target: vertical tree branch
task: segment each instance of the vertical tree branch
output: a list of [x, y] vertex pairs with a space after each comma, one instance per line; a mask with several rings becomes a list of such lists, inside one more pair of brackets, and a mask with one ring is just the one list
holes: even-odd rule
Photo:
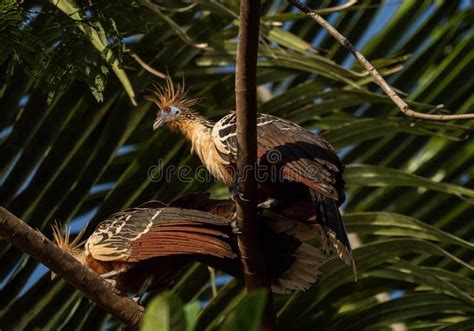
[[73, 257], [54, 244], [38, 231], [33, 230], [32, 228], [2, 207], [0, 207], [0, 239], [5, 239], [16, 247], [40, 262], [62, 277], [69, 283], [81, 291], [90, 299], [98, 304], [102, 308], [116, 317], [133, 329], [138, 329], [143, 317], [143, 308], [128, 297], [119, 295], [115, 293], [113, 288], [108, 284], [98, 275], [83, 265]]
[[238, 237], [238, 241], [247, 291], [251, 291], [264, 288], [267, 293], [266, 305], [262, 322], [262, 330], [276, 330], [276, 318], [272, 306], [273, 300], [263, 256], [263, 250], [260, 246], [260, 226], [256, 223], [257, 191], [257, 185], [255, 173], [257, 149], [257, 134], [256, 119], [257, 109], [256, 86], [256, 72], [259, 36], [260, 12], [260, 0], [241, 0], [240, 11], [240, 22], [236, 66], [236, 80], [235, 84], [238, 152], [237, 171], [237, 179], [240, 185], [241, 192], [246, 199], [245, 201], [237, 200], [237, 224], [242, 233]]

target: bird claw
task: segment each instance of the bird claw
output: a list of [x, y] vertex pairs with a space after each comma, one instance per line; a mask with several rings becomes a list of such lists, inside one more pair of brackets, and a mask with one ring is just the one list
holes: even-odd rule
[[101, 278], [105, 280], [106, 284], [110, 286], [110, 287], [114, 293], [119, 295], [123, 295], [123, 293], [115, 286], [117, 286], [117, 282], [115, 279], [111, 279], [114, 277], [118, 275], [124, 271], [124, 270], [113, 270], [111, 271], [100, 275]]
[[241, 189], [237, 178], [233, 178], [235, 179], [232, 182], [231, 192], [232, 194], [232, 200], [236, 201], [249, 201], [251, 200], [247, 199]]
[[119, 295], [123, 295], [123, 293], [116, 288], [117, 282], [116, 280], [112, 279], [104, 279], [107, 285], [109, 285], [111, 289], [114, 293]]

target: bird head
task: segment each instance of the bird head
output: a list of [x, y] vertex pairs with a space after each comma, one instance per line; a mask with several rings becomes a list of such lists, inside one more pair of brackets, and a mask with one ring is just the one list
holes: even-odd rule
[[144, 97], [148, 100], [153, 102], [157, 106], [158, 110], [152, 129], [156, 130], [163, 126], [171, 127], [179, 121], [184, 119], [191, 113], [190, 108], [194, 105], [198, 104], [199, 100], [186, 97], [187, 93], [184, 86], [184, 82], [175, 86], [172, 81], [170, 76], [166, 76], [166, 83], [162, 86], [155, 84], [151, 94]]
[[[83, 245], [84, 241], [80, 241], [84, 234], [86, 227], [84, 227], [74, 239], [75, 240], [70, 241], [71, 232], [70, 228], [63, 229], [63, 227], [57, 221], [52, 227], [53, 231], [53, 235], [54, 241], [58, 247], [66, 252], [71, 255], [84, 265], [85, 263], [85, 253], [84, 249], [80, 248]], [[55, 279], [57, 275], [53, 272], [51, 272], [51, 280]]]

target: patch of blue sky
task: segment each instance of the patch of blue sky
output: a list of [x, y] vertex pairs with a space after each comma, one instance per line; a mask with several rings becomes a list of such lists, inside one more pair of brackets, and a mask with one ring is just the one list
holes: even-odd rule
[[[283, 22], [282, 27], [282, 29], [287, 30], [289, 30], [295, 23], [294, 21], [290, 20]], [[295, 7], [293, 6], [291, 6], [290, 11], [290, 13], [301, 13], [301, 11]], [[275, 4], [275, 8], [273, 14], [274, 14], [276, 15], [280, 13], [278, 11], [280, 6], [279, 5], [276, 1]]]
[[210, 300], [199, 300], [199, 304], [201, 309], [203, 309], [209, 304]]
[[27, 16], [26, 18], [22, 23], [20, 27], [23, 29], [29, 25], [40, 13], [43, 8], [44, 7], [38, 6], [33, 6], [29, 11]]
[[[218, 287], [224, 286], [225, 285], [229, 283], [234, 277], [231, 276], [226, 274], [221, 274], [217, 276], [216, 279], [215, 285]], [[209, 304], [210, 300], [204, 299], [200, 299], [199, 302], [201, 308], [204, 308]], [[211, 284], [209, 282], [209, 289]]]
[[123, 145], [117, 150], [116, 155], [117, 156], [123, 155], [131, 152], [136, 150], [137, 148], [137, 146], [132, 144], [127, 144], [129, 145]]
[[275, 86], [272, 92], [273, 92], [273, 95], [276, 96], [280, 95], [286, 92], [290, 86], [294, 79], [293, 77], [289, 77], [289, 78], [283, 81], [278, 85]]
[[[9, 136], [13, 130], [13, 125], [10, 125], [0, 130], [0, 140], [1, 140]], [[19, 99], [18, 105], [21, 109], [22, 108], [26, 106], [30, 99], [30, 95], [28, 94], [23, 96]]]
[[132, 35], [126, 36], [121, 39], [121, 40], [124, 44], [129, 45], [135, 44], [141, 41], [141, 40], [144, 36], [144, 34], [134, 34]]
[[23, 192], [29, 185], [37, 172], [41, 164], [41, 162], [38, 162], [32, 170], [26, 179], [27, 180], [24, 180], [22, 184], [15, 194], [15, 196], [17, 196]]
[[287, 31], [291, 29], [291, 28], [294, 24], [294, 22], [292, 21], [287, 21], [283, 22], [283, 23], [281, 27], [283, 30], [287, 30]]
[[474, 3], [473, 0], [462, 0], [459, 8], [461, 9], [459, 10], [465, 11], [473, 8], [474, 7]]
[[233, 277], [226, 274], [222, 274], [224, 275], [218, 275], [216, 278], [216, 286], [221, 286], [225, 285], [230, 282], [233, 278]]
[[[272, 1], [274, 2], [270, 2], [270, 6], [267, 10], [267, 15], [275, 15], [280, 13], [281, 2], [277, 1]], [[295, 7], [294, 9], [293, 5], [290, 9], [291, 12], [294, 12]]]
[[[401, 1], [384, 1], [382, 5], [368, 27], [365, 32], [355, 45], [358, 50], [362, 50], [367, 44], [373, 38], [382, 31], [386, 24], [390, 19], [401, 4]], [[348, 55], [342, 64], [345, 68], [350, 68], [356, 60], [352, 55]]]
[[361, 117], [364, 113], [370, 106], [371, 105], [366, 103], [361, 105], [360, 105], [356, 111], [355, 110], [354, 114], [356, 117]]
[[350, 192], [346, 190], [345, 193], [346, 198], [344, 202], [339, 206], [339, 209], [344, 213], [345, 209], [346, 210], [349, 203], [350, 197]]
[[[317, 34], [310, 43], [314, 46], [312, 47], [318, 48], [319, 46], [322, 42], [328, 35], [328, 31], [322, 28], [321, 28]], [[333, 13], [327, 18], [326, 19], [331, 25], [335, 24], [338, 18], [341, 14], [339, 13]], [[335, 39], [334, 42], [336, 42]]]
[[83, 19], [86, 18], [84, 19], [89, 19], [93, 18], [93, 14], [92, 10], [88, 9], [85, 10], [81, 10], [83, 11], [79, 14], [81, 14]]
[[111, 189], [115, 184], [115, 182], [108, 182], [104, 183], [100, 183], [93, 186], [90, 190], [88, 194], [95, 194], [107, 191]]
[[468, 183], [471, 178], [469, 175], [470, 174], [465, 173], [467, 174], [463, 174], [459, 177], [458, 182], [460, 185], [464, 185]]
[[426, 23], [427, 20], [429, 20], [439, 6], [435, 3], [432, 3], [424, 10], [422, 14], [414, 23], [409, 25], [410, 27], [402, 36], [394, 46], [393, 49], [398, 51], [399, 53], [402, 49], [402, 46], [406, 44], [413, 36], [413, 35], [422, 25]]
[[4, 287], [10, 280], [18, 270], [19, 266], [23, 263], [23, 259], [20, 259], [20, 260], [9, 272], [1, 282], [0, 280], [0, 290], [3, 290]]
[[30, 99], [30, 94], [28, 94], [23, 96], [22, 96], [19, 101], [18, 103], [19, 107], [25, 107], [29, 101]]
[[392, 300], [398, 299], [404, 297], [405, 293], [405, 291], [401, 290], [397, 290], [389, 292], [389, 298]]
[[85, 213], [76, 217], [73, 219], [68, 223], [68, 227], [71, 229], [71, 233], [75, 234], [81, 231], [83, 228], [85, 226], [90, 222], [97, 212], [98, 208], [99, 207], [96, 207]]
[[[419, 58], [419, 56], [425, 54], [427, 48], [431, 46], [432, 42], [429, 38], [426, 38], [418, 47], [416, 51], [411, 54], [411, 55], [404, 64], [404, 70], [399, 71], [390, 76], [386, 78], [389, 84], [393, 84], [405, 71], [409, 69], [412, 64], [416, 62]], [[417, 82], [411, 85], [410, 90], [404, 90], [405, 93], [409, 94], [417, 90], [421, 83]]]
[[0, 186], [3, 185], [6, 180], [14, 168], [19, 159], [21, 155], [21, 152], [19, 152], [15, 157], [13, 161], [12, 161], [10, 165], [4, 173], [0, 180]]
[[347, 156], [347, 154], [356, 146], [354, 145], [348, 145], [350, 146], [346, 146], [339, 150], [337, 154], [338, 154], [339, 158], [343, 159], [343, 158]]
[[226, 65], [228, 66], [217, 67], [212, 70], [216, 73], [225, 74], [234, 74], [235, 72], [235, 65]]
[[[98, 208], [94, 208], [86, 213], [79, 216], [73, 219], [68, 225], [74, 235], [79, 232], [93, 217], [97, 213]], [[45, 274], [50, 270], [42, 264], [38, 264], [38, 265], [33, 272], [21, 290], [19, 296], [23, 295], [25, 293]], [[2, 284], [0, 284], [0, 289], [6, 284], [13, 274], [18, 268], [13, 268], [11, 274], [7, 276]]]
[[39, 279], [45, 275], [49, 270], [47, 267], [42, 264], [38, 264], [37, 266], [23, 287], [20, 291], [18, 295], [19, 297], [21, 296], [29, 290], [38, 280]]
[[9, 126], [5, 128], [0, 131], [0, 140], [1, 140], [8, 137], [11, 133], [13, 130], [13, 126]]

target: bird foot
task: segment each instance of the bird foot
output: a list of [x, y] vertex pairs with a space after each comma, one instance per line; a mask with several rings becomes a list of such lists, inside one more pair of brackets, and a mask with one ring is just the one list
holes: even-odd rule
[[116, 280], [110, 279], [104, 279], [107, 285], [109, 285], [111, 289], [114, 293], [119, 295], [123, 295], [123, 293], [116, 288], [117, 282]]
[[238, 179], [235, 176], [232, 182], [231, 191], [232, 200], [236, 202], [239, 201], [249, 201], [249, 199], [247, 199], [241, 189]]
[[109, 280], [109, 279], [114, 277], [120, 273], [121, 271], [112, 270], [112, 271], [99, 275], [104, 279]]
[[114, 277], [125, 271], [126, 270], [122, 269], [120, 270], [113, 270], [111, 271], [100, 275], [100, 277], [106, 281], [106, 282], [116, 294], [123, 295], [123, 293], [117, 289], [117, 282], [115, 279], [111, 279]]

